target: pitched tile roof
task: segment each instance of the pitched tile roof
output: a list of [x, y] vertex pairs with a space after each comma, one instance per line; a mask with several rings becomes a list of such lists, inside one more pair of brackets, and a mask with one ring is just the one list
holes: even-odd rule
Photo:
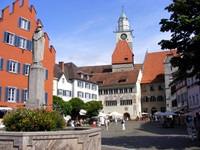
[[131, 71], [115, 72], [104, 73], [94, 74], [92, 78], [98, 83], [100, 87], [111, 86], [127, 85], [131, 84], [131, 85], [136, 83], [137, 82], [137, 78], [138, 76], [139, 70], [131, 70]]
[[140, 70], [142, 70], [142, 64], [135, 64], [134, 67], [134, 69], [130, 71], [112, 72], [112, 65], [93, 66], [79, 67], [81, 70], [90, 74], [92, 74], [92, 79], [96, 81], [99, 85], [101, 87], [110, 86], [114, 86], [125, 85], [134, 84], [136, 83], [139, 71]]
[[122, 40], [118, 42], [112, 55], [112, 64], [120, 64], [133, 63], [133, 56], [134, 56], [128, 44], [125, 40]]
[[150, 53], [147, 53], [145, 58], [143, 70], [143, 75], [141, 83], [153, 83], [164, 82], [164, 65], [163, 63], [165, 59], [167, 54], [172, 54], [177, 55], [176, 52], [176, 50], [170, 50], [166, 51]]
[[[67, 80], [71, 80], [75, 79], [84, 81], [92, 83], [97, 83], [91, 78], [90, 74], [86, 73], [87, 72], [84, 72], [80, 69], [74, 64], [70, 62], [71, 63], [65, 63], [64, 66], [64, 72], [63, 72], [61, 67], [59, 66], [61, 65], [55, 64], [54, 69], [54, 77], [58, 78], [58, 79], [64, 74], [67, 79]], [[89, 79], [86, 77], [89, 76]], [[81, 74], [83, 75], [81, 78]]]
[[[86, 72], [90, 74], [104, 73], [108, 72], [106, 73], [111, 72], [112, 72], [112, 65], [101, 65], [97, 66], [88, 66], [78, 67], [84, 72]], [[134, 64], [134, 70], [141, 70], [143, 66], [143, 64]]]

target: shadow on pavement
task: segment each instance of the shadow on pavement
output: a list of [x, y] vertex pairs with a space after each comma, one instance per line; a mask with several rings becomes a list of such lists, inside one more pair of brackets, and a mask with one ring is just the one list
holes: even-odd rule
[[[200, 150], [200, 141], [192, 141], [189, 137], [187, 131], [187, 129], [185, 125], [177, 125], [173, 128], [163, 128], [160, 123], [156, 122], [127, 122], [126, 125], [126, 130], [124, 131], [121, 130], [120, 125], [117, 125], [111, 124], [108, 131], [106, 131], [103, 127], [102, 130], [102, 145], [105, 145], [118, 147], [130, 149], [143, 150], [147, 149], [152, 150], [161, 149], [182, 150], [191, 150], [198, 149]], [[101, 149], [104, 150], [109, 150], [107, 149]]]

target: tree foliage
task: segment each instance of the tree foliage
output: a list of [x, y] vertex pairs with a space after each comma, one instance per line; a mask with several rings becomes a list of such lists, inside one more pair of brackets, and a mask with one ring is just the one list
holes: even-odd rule
[[66, 102], [61, 98], [57, 96], [53, 96], [53, 110], [60, 112], [60, 114], [66, 116], [71, 114], [72, 108], [71, 104], [68, 102]]
[[98, 101], [92, 100], [94, 101], [90, 101], [85, 104], [85, 109], [87, 112], [87, 117], [89, 117], [89, 118], [93, 116], [97, 116], [99, 114], [99, 110], [103, 108], [103, 105]]
[[160, 23], [161, 25], [161, 32], [171, 32], [171, 39], [167, 40], [162, 40], [158, 43], [160, 44], [162, 49], [177, 49], [178, 56], [171, 59], [171, 63], [173, 67], [178, 67], [179, 72], [177, 80], [182, 80], [188, 78], [186, 77], [191, 77], [195, 76], [197, 78], [195, 79], [200, 79], [200, 24], [200, 1], [198, 0], [173, 0], [173, 1], [170, 5], [165, 8], [171, 15], [169, 19], [161, 19]]
[[85, 104], [81, 99], [77, 98], [72, 98], [72, 99], [68, 101], [71, 105], [72, 106], [72, 110], [70, 116], [73, 118], [71, 119], [76, 119], [79, 115], [80, 110], [85, 108], [84, 107]]

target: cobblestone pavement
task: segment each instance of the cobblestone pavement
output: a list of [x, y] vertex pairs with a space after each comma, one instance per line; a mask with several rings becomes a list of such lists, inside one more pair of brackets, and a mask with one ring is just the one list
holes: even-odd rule
[[101, 128], [102, 146], [102, 150], [158, 150], [162, 149], [173, 150], [196, 150], [196, 149], [200, 150], [200, 141], [192, 141], [189, 137], [186, 126], [184, 125], [177, 125], [173, 128], [164, 128], [157, 122], [139, 122], [130, 121], [126, 122], [126, 129], [125, 131], [121, 130], [121, 125], [119, 122], [116, 126], [115, 123], [110, 123], [108, 130], [107, 129], [106, 131], [104, 126], [99, 127]]

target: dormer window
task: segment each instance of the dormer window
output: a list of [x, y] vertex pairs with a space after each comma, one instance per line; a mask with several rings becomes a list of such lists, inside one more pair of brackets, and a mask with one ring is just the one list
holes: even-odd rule
[[128, 57], [125, 57], [124, 60], [127, 61], [128, 61]]
[[90, 79], [88, 75], [87, 76], [87, 80], [89, 80]]
[[81, 78], [85, 77], [83, 76], [85, 75], [81, 74]]
[[121, 83], [126, 82], [126, 79], [121, 79], [117, 82]]
[[103, 84], [103, 81], [97, 81], [98, 84]]

